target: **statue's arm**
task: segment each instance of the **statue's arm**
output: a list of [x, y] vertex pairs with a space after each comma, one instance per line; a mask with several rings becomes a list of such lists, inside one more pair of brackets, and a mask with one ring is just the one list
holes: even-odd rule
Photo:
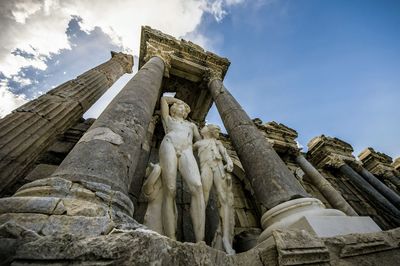
[[153, 168], [150, 173], [143, 185], [143, 193], [144, 193], [146, 197], [150, 198], [154, 191], [154, 186], [161, 174], [161, 168], [159, 164], [151, 164], [149, 165]]
[[202, 140], [202, 138], [200, 134], [197, 126], [193, 123], [192, 122], [193, 132], [194, 141], [196, 142], [200, 140]]
[[161, 97], [160, 104], [161, 113], [161, 117], [163, 121], [167, 121], [166, 120], [169, 115], [169, 102], [172, 100], [168, 99], [172, 97], [167, 97], [163, 96], [165, 97]]
[[227, 152], [226, 148], [223, 145], [218, 139], [216, 142], [221, 155], [226, 163], [226, 169], [228, 172], [232, 172], [233, 168], [233, 162], [228, 153]]

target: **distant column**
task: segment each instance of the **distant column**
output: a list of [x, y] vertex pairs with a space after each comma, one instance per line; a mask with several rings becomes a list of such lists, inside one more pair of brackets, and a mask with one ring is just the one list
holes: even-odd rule
[[325, 179], [303, 155], [299, 154], [296, 158], [296, 161], [300, 167], [304, 172], [310, 180], [317, 188], [325, 198], [326, 198], [330, 205], [336, 209], [340, 210], [350, 216], [358, 216], [358, 215], [342, 196], [329, 182], [329, 181]]
[[111, 102], [95, 122], [83, 136], [57, 169], [49, 178], [40, 179], [22, 186], [13, 197], [0, 199], [0, 222], [14, 222], [29, 229], [34, 230], [43, 235], [66, 232], [70, 234], [87, 236], [105, 234], [114, 228], [137, 228], [138, 224], [132, 219], [134, 207], [128, 196], [129, 187], [139, 159], [142, 145], [145, 141], [147, 130], [153, 114], [157, 100], [161, 92], [161, 84], [165, 67], [164, 61], [159, 57], [151, 57], [147, 62]]
[[253, 122], [239, 104], [224, 86], [221, 79], [215, 77], [210, 79], [208, 86], [225, 127], [231, 139], [233, 145], [239, 157], [247, 176], [249, 177], [256, 198], [263, 208], [263, 212], [274, 207], [279, 204], [294, 199], [308, 197], [307, 193], [271, 146], [256, 127]]
[[133, 64], [133, 56], [120, 53], [111, 52], [112, 58], [108, 61], [86, 72], [75, 79], [68, 81], [36, 99], [15, 110], [10, 114], [0, 120], [0, 195], [2, 194], [29, 170], [30, 167], [38, 157], [52, 142], [58, 134], [62, 134], [70, 127], [78, 121], [82, 116], [104, 93], [119, 77], [125, 73], [131, 73]]
[[400, 226], [400, 211], [390, 202], [383, 196], [370, 184], [354, 170], [348, 165], [344, 162], [338, 162], [337, 169], [343, 174], [349, 178], [356, 186], [358, 188], [365, 193], [364, 195], [371, 199], [374, 203], [384, 210], [386, 214], [390, 215], [395, 222]]

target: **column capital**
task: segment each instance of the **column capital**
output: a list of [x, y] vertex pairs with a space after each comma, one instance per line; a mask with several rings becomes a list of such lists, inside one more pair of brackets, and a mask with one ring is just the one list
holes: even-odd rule
[[132, 73], [132, 68], [134, 64], [134, 60], [132, 55], [126, 54], [121, 52], [117, 52], [111, 51], [111, 55], [112, 59], [117, 60], [121, 65], [126, 73]]
[[346, 164], [345, 160], [340, 156], [338, 155], [330, 155], [328, 158], [330, 159], [326, 162], [326, 166], [328, 166], [337, 169]]
[[150, 41], [146, 41], [146, 55], [144, 58], [145, 63], [153, 57], [158, 57], [163, 60], [164, 64], [164, 75], [165, 77], [169, 77], [169, 72], [171, 68], [172, 55], [174, 54], [174, 51], [164, 49], [157, 45], [153, 45]]
[[211, 82], [215, 80], [220, 80], [222, 83], [223, 77], [223, 72], [221, 69], [215, 68], [211, 68], [209, 67], [204, 73], [204, 77], [203, 75], [204, 80], [207, 84], [209, 86]]

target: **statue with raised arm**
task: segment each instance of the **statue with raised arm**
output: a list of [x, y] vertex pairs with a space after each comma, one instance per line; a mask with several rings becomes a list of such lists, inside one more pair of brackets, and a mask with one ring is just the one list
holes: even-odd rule
[[235, 254], [235, 250], [232, 248], [232, 244], [234, 231], [233, 196], [232, 189], [232, 181], [230, 173], [233, 169], [233, 163], [225, 148], [222, 143], [218, 140], [220, 132], [220, 128], [215, 125], [206, 125], [201, 129], [201, 133], [204, 138], [194, 144], [194, 149], [197, 149], [200, 162], [201, 176], [206, 206], [208, 201], [210, 190], [213, 184], [216, 188], [219, 204], [220, 228], [222, 235], [222, 246], [228, 254]]
[[171, 97], [162, 97], [160, 102], [161, 106], [161, 114], [165, 135], [160, 145], [159, 152], [160, 165], [162, 170], [162, 180], [164, 191], [164, 197], [162, 213], [163, 221], [163, 227], [165, 235], [176, 240], [176, 234], [177, 218], [175, 197], [176, 195], [176, 180], [178, 171], [189, 188], [191, 196], [191, 202], [190, 211], [195, 237], [197, 242], [204, 240], [205, 220], [205, 203], [204, 199], [200, 173], [196, 160], [193, 153], [193, 139], [197, 140], [201, 139], [197, 126], [193, 123], [185, 120], [190, 111], [190, 107], [184, 102], [178, 99]]
[[142, 191], [144, 195], [148, 202], [146, 213], [144, 219], [144, 224], [150, 229], [159, 233], [164, 234], [162, 222], [162, 218], [161, 211], [162, 213], [163, 190], [161, 178], [161, 168], [159, 164], [150, 163], [149, 167], [146, 170], [146, 179], [143, 185]]

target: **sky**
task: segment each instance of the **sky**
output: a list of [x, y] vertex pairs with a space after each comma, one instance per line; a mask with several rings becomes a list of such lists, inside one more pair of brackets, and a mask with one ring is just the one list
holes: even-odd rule
[[[294, 129], [299, 133], [298, 141], [307, 151], [307, 143], [314, 137], [323, 134], [341, 139], [353, 145], [355, 157], [367, 146], [396, 158], [400, 156], [400, 109], [398, 105], [400, 98], [400, 0], [337, 0], [333, 1], [313, 0], [148, 0], [62, 0], [0, 0], [0, 118], [20, 105], [39, 96], [58, 85], [109, 59], [111, 50], [129, 53], [135, 56], [134, 74], [121, 77], [84, 116], [97, 117], [109, 102], [136, 72], [140, 38], [140, 26], [147, 25], [179, 38], [190, 40], [219, 55], [228, 58], [231, 62], [224, 84], [252, 118], [258, 117], [265, 122], [276, 121]], [[214, 106], [207, 117], [207, 122], [223, 125]]]

